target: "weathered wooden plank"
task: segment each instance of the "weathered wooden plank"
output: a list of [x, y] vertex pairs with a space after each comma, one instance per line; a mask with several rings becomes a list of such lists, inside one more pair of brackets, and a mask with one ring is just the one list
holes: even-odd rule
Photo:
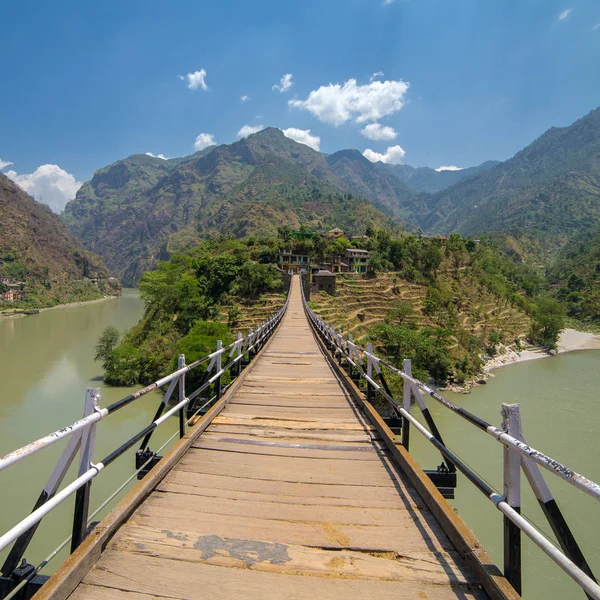
[[239, 537], [242, 531], [245, 538], [259, 539], [282, 543], [329, 548], [359, 549], [364, 551], [405, 552], [409, 549], [419, 552], [453, 550], [453, 546], [444, 534], [439, 535], [427, 527], [421, 528], [422, 519], [415, 523], [406, 521], [401, 525], [385, 527], [374, 525], [350, 525], [330, 522], [325, 520], [303, 521], [291, 521], [266, 518], [216, 514], [202, 511], [202, 504], [198, 502], [198, 507], [193, 511], [179, 511], [172, 509], [167, 501], [159, 507], [149, 507], [145, 502], [131, 519], [134, 524], [163, 530], [184, 531], [205, 535], [215, 535], [231, 538]]
[[259, 425], [276, 429], [305, 430], [371, 431], [376, 429], [371, 425], [363, 425], [357, 421], [351, 422], [336, 422], [331, 419], [326, 421], [324, 420], [315, 421], [303, 420], [281, 419], [271, 418], [267, 416], [263, 417], [259, 417], [248, 415], [240, 415], [237, 417], [230, 417], [226, 415], [215, 418], [215, 424], [232, 425]]
[[220, 490], [231, 492], [236, 495], [245, 492], [262, 495], [270, 496], [296, 498], [297, 503], [309, 503], [310, 499], [314, 499], [318, 503], [325, 499], [341, 500], [343, 505], [349, 505], [353, 503], [363, 506], [377, 506], [376, 502], [384, 502], [400, 508], [405, 507], [424, 507], [423, 502], [413, 489], [400, 481], [397, 487], [358, 486], [340, 484], [336, 485], [310, 482], [306, 483], [262, 480], [249, 478], [197, 473], [179, 470], [173, 470], [164, 480], [165, 484], [175, 484], [198, 488], [209, 495]]
[[356, 444], [352, 445], [307, 443], [298, 442], [254, 440], [240, 436], [236, 437], [227, 437], [223, 436], [213, 437], [203, 436], [192, 446], [195, 448], [220, 452], [224, 451], [247, 455], [262, 455], [311, 459], [329, 459], [369, 461], [378, 461], [378, 455], [385, 456], [386, 452], [383, 448], [377, 448], [369, 444]]
[[458, 565], [461, 561], [457, 553], [453, 551], [435, 554], [430, 552], [401, 554], [392, 552], [372, 553], [349, 550], [332, 550], [254, 540], [192, 534], [188, 532], [156, 530], [151, 528], [129, 525], [120, 532], [112, 545], [112, 550], [134, 553], [160, 558], [285, 574], [325, 577], [336, 576], [349, 579], [374, 579], [443, 585], [478, 585], [472, 573]]
[[340, 442], [365, 442], [373, 440], [380, 440], [381, 437], [378, 432], [356, 431], [356, 432], [324, 430], [326, 431], [289, 430], [260, 426], [254, 423], [246, 425], [222, 425], [216, 424], [211, 427], [211, 431], [216, 433], [239, 434], [246, 436], [256, 436], [262, 438], [308, 439], [325, 441]]
[[[255, 570], [230, 568], [176, 560], [168, 560], [136, 554], [127, 554], [110, 550], [106, 552], [102, 562], [102, 568], [94, 568], [85, 579], [84, 583], [124, 591], [131, 591], [157, 597], [165, 596], [185, 600], [224, 600], [244, 598], [259, 598], [263, 600], [279, 600], [286, 598], [297, 600], [312, 600], [316, 597], [335, 600], [363, 600], [367, 598], [425, 598], [434, 600], [476, 599], [486, 597], [479, 591], [473, 591], [459, 587], [429, 585], [420, 583], [343, 579], [336, 575], [327, 578], [317, 577], [303, 577], [273, 573], [266, 573]], [[168, 572], [168, 581], [164, 578]]]
[[398, 509], [385, 508], [345, 507], [300, 504], [292, 505], [275, 501], [271, 502], [257, 502], [240, 498], [232, 499], [205, 497], [200, 503], [197, 495], [164, 492], [152, 494], [139, 514], [155, 514], [159, 512], [178, 511], [183, 515], [198, 513], [210, 513], [216, 515], [240, 516], [291, 522], [326, 522], [345, 525], [369, 525], [383, 527], [404, 527], [414, 524], [432, 531], [432, 535], [445, 539], [445, 535], [428, 510], [415, 511], [410, 508]]

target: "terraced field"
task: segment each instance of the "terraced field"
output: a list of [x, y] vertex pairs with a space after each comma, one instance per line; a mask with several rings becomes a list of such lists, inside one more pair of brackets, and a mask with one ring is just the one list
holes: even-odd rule
[[[423, 303], [427, 295], [427, 286], [411, 283], [401, 279], [393, 273], [383, 273], [371, 278], [348, 275], [339, 276], [337, 282], [337, 293], [335, 297], [324, 293], [312, 294], [311, 305], [320, 316], [346, 332], [350, 332], [359, 343], [363, 341], [372, 326], [387, 319], [399, 301], [409, 302], [416, 312], [418, 327], [445, 325], [439, 315], [427, 315], [423, 313]], [[504, 299], [494, 295], [489, 290], [467, 275], [457, 280], [442, 272], [440, 279], [453, 295], [453, 302], [458, 320], [458, 327], [476, 336], [487, 338], [491, 332], [498, 332], [501, 338], [510, 344], [516, 338], [523, 338], [531, 322], [527, 315]]]
[[[241, 311], [237, 324], [233, 325], [232, 329], [237, 333], [238, 331], [246, 334], [251, 327], [254, 328], [274, 314], [282, 307], [285, 301], [286, 295], [282, 293], [273, 293], [271, 294], [264, 294], [257, 300], [253, 302], [249, 301], [239, 304], [240, 311]], [[228, 312], [231, 306], [222, 306], [219, 320], [223, 322], [228, 322]]]

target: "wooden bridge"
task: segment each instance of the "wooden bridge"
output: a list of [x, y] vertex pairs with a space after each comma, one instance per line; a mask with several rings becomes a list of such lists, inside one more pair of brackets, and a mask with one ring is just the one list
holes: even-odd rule
[[[280, 327], [239, 382], [187, 437], [158, 470], [152, 472], [107, 520], [120, 525], [100, 555], [91, 557], [114, 525], [104, 522], [38, 593], [39, 598], [56, 598], [67, 578], [82, 578], [71, 599], [143, 600], [150, 597], [186, 599], [223, 598], [299, 599], [334, 598], [349, 600], [369, 598], [486, 598], [478, 574], [470, 569], [382, 439], [387, 428], [369, 421], [321, 350], [304, 314], [298, 281], [293, 284], [288, 308]], [[461, 523], [465, 541], [485, 566], [492, 563]], [[514, 597], [506, 581], [489, 569], [489, 582]], [[131, 503], [154, 489], [126, 520]], [[436, 498], [448, 519], [458, 520], [441, 498]], [[418, 468], [414, 470], [433, 495], [439, 495]]]
[[[259, 598], [263, 600], [331, 598], [349, 600], [384, 598], [431, 599], [519, 599], [520, 582], [520, 535], [521, 529], [593, 597], [600, 598], [599, 589], [566, 524], [554, 528], [562, 516], [539, 472], [538, 465], [555, 470], [559, 476], [599, 499], [600, 487], [526, 445], [519, 431], [501, 431], [440, 397], [405, 373], [404, 405], [394, 405], [404, 420], [402, 445], [368, 400], [374, 389], [389, 397], [384, 378], [381, 387], [373, 380], [380, 361], [367, 352], [368, 363], [361, 375], [370, 383], [367, 399], [337, 362], [311, 312], [312, 327], [303, 304], [300, 280], [294, 277], [284, 317], [264, 326], [266, 342], [245, 370], [241, 371], [241, 337], [230, 353], [240, 352], [226, 368], [220, 364], [225, 348], [104, 409], [95, 408], [84, 420], [0, 459], [0, 470], [55, 439], [77, 431], [87, 431], [100, 419], [143, 394], [171, 382], [154, 422], [98, 464], [91, 461], [91, 453], [80, 464], [80, 478], [54, 497], [58, 484], [44, 491], [31, 516], [0, 538], [0, 550], [15, 540], [14, 559], [4, 574], [13, 570], [48, 505], [59, 502], [77, 489], [76, 513], [83, 531], [74, 530], [74, 552], [37, 592], [34, 600], [147, 600], [151, 598], [182, 600]], [[456, 465], [505, 515], [505, 568], [511, 575], [512, 586], [407, 450], [409, 421], [436, 446], [452, 469]], [[102, 522], [85, 535], [88, 518], [82, 491], [96, 475], [123, 452], [179, 410], [182, 438]], [[457, 457], [447, 450], [419, 394], [417, 398], [433, 435], [409, 415], [411, 386], [419, 386], [505, 445], [505, 497], [494, 492]], [[217, 373], [201, 387], [219, 385], [215, 403], [185, 434], [182, 409], [189, 404], [183, 383], [185, 370], [210, 359]], [[562, 554], [518, 515], [520, 461], [566, 554]], [[237, 367], [237, 377], [221, 396], [220, 374]], [[160, 417], [178, 380], [180, 403]], [[359, 366], [350, 340], [345, 357], [348, 364]]]

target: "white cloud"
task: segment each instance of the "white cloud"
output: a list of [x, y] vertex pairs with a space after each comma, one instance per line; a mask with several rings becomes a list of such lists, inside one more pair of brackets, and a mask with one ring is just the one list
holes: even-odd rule
[[240, 99], [241, 99], [242, 102], [246, 102], [250, 100], [250, 97], [247, 95], [242, 95]]
[[4, 169], [6, 167], [13, 165], [14, 163], [10, 161], [3, 161], [0, 157], [0, 170]]
[[187, 80], [187, 87], [190, 89], [195, 90], [201, 87], [204, 91], [209, 90], [205, 80], [207, 74], [205, 69], [201, 69], [192, 73], [188, 73], [185, 77], [180, 75], [177, 76], [181, 80]]
[[263, 125], [255, 125], [257, 126], [249, 125], [243, 125], [237, 133], [237, 138], [244, 138], [250, 135], [258, 132], [265, 128]]
[[214, 135], [206, 133], [200, 133], [196, 138], [194, 144], [194, 148], [198, 151], [202, 150], [206, 148], [215, 144]]
[[444, 171], [456, 171], [463, 170], [464, 168], [456, 166], [451, 165], [449, 166], [441, 166], [435, 169], [435, 171], [439, 172]]
[[320, 120], [338, 126], [352, 119], [357, 123], [377, 120], [400, 110], [404, 104], [404, 97], [409, 87], [409, 83], [401, 80], [397, 81], [374, 81], [366, 85], [357, 85], [356, 79], [351, 79], [342, 84], [329, 84], [312, 91], [306, 100], [293, 99], [288, 102], [290, 106], [306, 110], [310, 112]]
[[67, 203], [74, 198], [82, 183], [76, 180], [74, 176], [57, 166], [52, 164], [45, 164], [37, 168], [33, 173], [27, 174], [19, 174], [13, 170], [4, 173], [22, 188], [26, 192], [32, 196], [37, 200], [47, 205], [56, 213], [61, 212]]
[[383, 126], [378, 123], [373, 123], [368, 125], [360, 131], [361, 135], [368, 138], [372, 140], [392, 140], [396, 138], [397, 134], [395, 130], [391, 127], [387, 126]]
[[563, 11], [562, 11], [559, 16], [559, 20], [563, 20], [567, 18], [572, 11], [572, 9], [567, 9]]
[[384, 154], [378, 153], [370, 149], [366, 149], [363, 154], [366, 158], [372, 162], [381, 162], [389, 164], [401, 164], [403, 156], [407, 153], [398, 145], [388, 147]]
[[383, 5], [390, 5], [396, 0], [383, 0]]
[[151, 157], [158, 158], [164, 160], [168, 160], [168, 158], [164, 156], [164, 154], [160, 153], [162, 154], [154, 155], [154, 154], [150, 152], [146, 152], [145, 154]]
[[293, 84], [292, 79], [292, 74], [288, 73], [288, 74], [283, 75], [281, 79], [279, 84], [272, 85], [272, 90], [277, 90], [281, 93], [285, 92], [290, 88], [291, 88]]
[[375, 79], [379, 78], [384, 76], [384, 72], [380, 71], [373, 73], [369, 80], [371, 82]]
[[593, 25], [592, 30], [595, 30], [600, 29], [600, 22]]
[[319, 136], [311, 135], [310, 129], [305, 130], [294, 128], [289, 128], [282, 130], [282, 131], [285, 136], [299, 143], [304, 144], [310, 147], [316, 151], [320, 151], [320, 145], [321, 139]]

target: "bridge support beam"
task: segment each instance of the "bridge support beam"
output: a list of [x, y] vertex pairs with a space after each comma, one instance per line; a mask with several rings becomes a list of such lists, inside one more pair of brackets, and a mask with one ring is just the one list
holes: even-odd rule
[[[504, 516], [504, 574], [518, 594], [522, 592], [521, 556], [521, 529], [506, 516]], [[519, 514], [521, 510], [520, 477], [520, 454], [515, 450], [504, 445], [503, 451], [504, 463], [504, 494], [506, 502]], [[506, 404], [502, 403], [503, 429], [510, 435], [517, 437], [520, 432], [520, 416], [518, 404]]]

